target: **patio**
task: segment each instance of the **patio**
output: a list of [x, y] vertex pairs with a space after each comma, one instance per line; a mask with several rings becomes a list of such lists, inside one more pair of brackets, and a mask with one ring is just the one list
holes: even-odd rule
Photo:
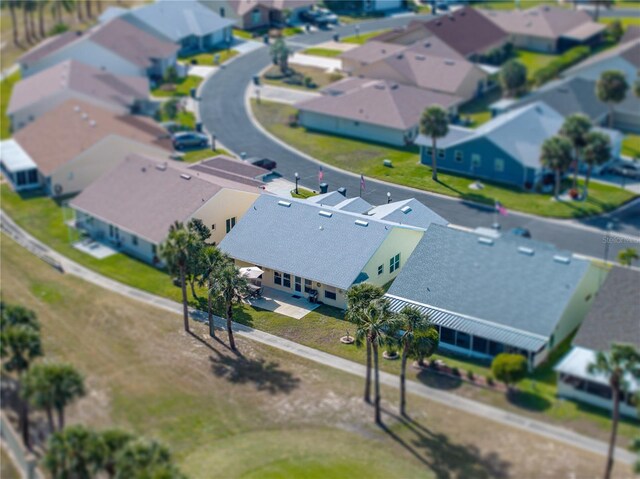
[[311, 303], [303, 296], [296, 297], [291, 293], [289, 293], [263, 286], [262, 297], [257, 299], [253, 297], [245, 301], [252, 306], [262, 309], [274, 312], [296, 319], [300, 319], [321, 305], [317, 303]]
[[117, 250], [103, 243], [98, 242], [89, 238], [73, 243], [74, 248], [95, 258], [100, 260], [108, 257], [118, 253]]

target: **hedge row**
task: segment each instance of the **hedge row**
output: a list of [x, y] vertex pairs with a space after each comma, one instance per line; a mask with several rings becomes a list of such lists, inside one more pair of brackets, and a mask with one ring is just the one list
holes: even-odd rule
[[540, 69], [534, 74], [533, 81], [536, 86], [539, 86], [556, 77], [562, 71], [576, 64], [589, 56], [591, 52], [589, 47], [585, 46], [578, 46], [567, 51], [554, 60], [545, 67]]

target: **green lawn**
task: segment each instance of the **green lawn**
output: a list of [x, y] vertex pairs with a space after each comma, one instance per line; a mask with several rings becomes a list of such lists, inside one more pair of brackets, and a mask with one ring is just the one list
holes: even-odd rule
[[[316, 86], [314, 89], [322, 88], [344, 77], [338, 73], [328, 73], [323, 69], [312, 67], [297, 65], [291, 68], [295, 74], [285, 76], [281, 74], [279, 67], [275, 66], [270, 67], [263, 75], [260, 80], [264, 83], [282, 87], [309, 90], [303, 83], [305, 77], [310, 78]], [[294, 78], [298, 83], [290, 83]]]
[[294, 189], [291, 192], [291, 196], [295, 198], [300, 198], [304, 199], [317, 195], [317, 193], [316, 192], [305, 188], [299, 187], [298, 186], [298, 190], [297, 194]]
[[541, 53], [518, 49], [516, 49], [514, 58], [526, 66], [527, 70], [527, 76], [530, 81], [534, 78], [535, 73], [540, 69], [545, 67], [558, 57], [558, 55]]
[[358, 35], [354, 35], [345, 37], [340, 41], [347, 43], [359, 44], [363, 44], [370, 39], [387, 31], [389, 31], [386, 29], [380, 30], [367, 33], [361, 33]]
[[236, 50], [224, 48], [226, 49], [215, 49], [208, 52], [182, 56], [181, 55], [180, 60], [185, 63], [191, 64], [195, 61], [198, 65], [213, 66], [214, 64], [214, 56], [219, 54], [219, 64], [222, 64], [239, 53]]
[[249, 32], [244, 30], [234, 28], [233, 31], [233, 35], [236, 37], [244, 39], [252, 39], [253, 35]]
[[180, 79], [178, 83], [175, 84], [175, 88], [168, 88], [170, 85], [161, 85], [151, 91], [152, 95], [156, 97], [173, 97], [175, 96], [180, 97], [189, 96], [192, 88], [197, 88], [203, 80], [201, 77], [190, 75]]
[[471, 121], [471, 127], [476, 127], [488, 121], [492, 118], [489, 106], [502, 98], [502, 92], [500, 88], [496, 87], [485, 94], [466, 103], [460, 107], [459, 114], [463, 117], [469, 118]]
[[171, 120], [161, 108], [160, 112], [159, 121], [164, 122], [173, 121], [183, 126], [187, 129], [191, 130], [195, 129], [196, 118], [194, 114], [190, 111], [180, 110], [175, 118]]
[[[613, 22], [619, 20], [625, 29], [630, 26], [640, 26], [640, 17], [624, 17], [616, 18], [611, 17], [607, 18], [600, 18], [600, 22], [608, 24]], [[640, 3], [636, 6], [633, 8], [640, 8]]]
[[[309, 132], [302, 128], [293, 128], [288, 126], [288, 118], [296, 112], [292, 107], [265, 101], [258, 105], [253, 101], [253, 107], [257, 118], [269, 131], [289, 144], [323, 162], [359, 174], [412, 187], [491, 205], [497, 200], [507, 208], [543, 216], [566, 218], [588, 216], [613, 209], [634, 197], [632, 193], [617, 187], [594, 183], [590, 184], [590, 197], [584, 202], [554, 202], [549, 195], [529, 193], [486, 182], [484, 190], [476, 191], [467, 188], [473, 179], [439, 172], [439, 182], [432, 182], [430, 167], [418, 163], [418, 147], [398, 148], [315, 132]], [[392, 159], [393, 168], [383, 166], [383, 159]]]
[[234, 156], [225, 149], [219, 148], [214, 152], [209, 148], [204, 149], [196, 150], [185, 151], [183, 157], [183, 161], [188, 163], [192, 163], [209, 158], [215, 156], [219, 155]]
[[324, 48], [310, 48], [303, 51], [304, 54], [319, 56], [333, 58], [338, 56], [342, 54], [343, 52], [339, 50], [330, 49]]
[[20, 79], [20, 72], [17, 71], [0, 82], [0, 139], [5, 139], [11, 136], [9, 120], [6, 115], [6, 111], [8, 107], [13, 87]]
[[622, 154], [631, 158], [640, 158], [640, 135], [636, 134], [629, 134], [624, 137], [622, 148]]

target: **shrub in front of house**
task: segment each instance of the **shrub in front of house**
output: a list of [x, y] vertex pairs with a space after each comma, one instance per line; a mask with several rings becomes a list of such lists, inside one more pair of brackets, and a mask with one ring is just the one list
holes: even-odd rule
[[589, 56], [591, 52], [590, 48], [586, 46], [579, 46], [571, 49], [561, 55], [555, 59], [545, 67], [540, 69], [534, 74], [533, 81], [535, 85], [539, 86], [554, 78], [562, 71], [576, 64]]
[[501, 353], [494, 358], [491, 365], [492, 372], [496, 379], [504, 383], [510, 391], [512, 386], [524, 378], [527, 373], [527, 359], [523, 356], [519, 354]]

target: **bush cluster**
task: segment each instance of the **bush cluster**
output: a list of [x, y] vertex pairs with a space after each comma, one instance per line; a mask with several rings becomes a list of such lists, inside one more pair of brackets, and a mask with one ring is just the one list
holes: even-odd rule
[[576, 64], [586, 58], [590, 55], [590, 48], [586, 46], [579, 46], [569, 50], [555, 59], [545, 67], [540, 69], [534, 74], [533, 81], [535, 85], [539, 86], [554, 78], [562, 71]]

